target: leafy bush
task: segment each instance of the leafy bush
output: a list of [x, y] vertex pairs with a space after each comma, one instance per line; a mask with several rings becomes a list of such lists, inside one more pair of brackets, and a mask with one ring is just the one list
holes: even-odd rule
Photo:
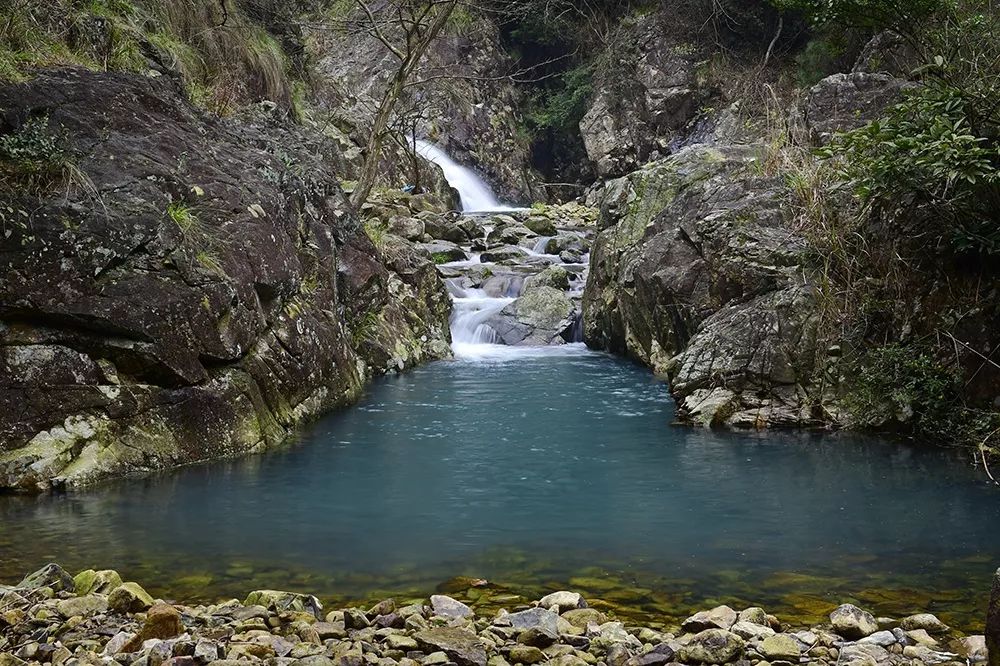
[[61, 133], [54, 132], [50, 129], [48, 117], [31, 117], [15, 131], [0, 137], [0, 177], [5, 180], [12, 180], [29, 189], [43, 188], [62, 176], [71, 163], [65, 148], [65, 136]]
[[933, 248], [943, 244], [956, 251], [991, 255], [1000, 254], [1000, 104], [1000, 72], [995, 65], [1000, 59], [1000, 16], [995, 12], [976, 12], [965, 8], [947, 12], [926, 23], [920, 37], [923, 50], [937, 54], [914, 73], [919, 79], [918, 87], [888, 111], [885, 117], [839, 137], [824, 153], [842, 158], [842, 172], [876, 215], [898, 225], [902, 234], [930, 239]]
[[917, 26], [927, 17], [952, 8], [955, 0], [869, 0], [769, 0], [771, 4], [781, 10], [801, 13], [813, 24], [819, 26], [832, 26], [854, 28], [875, 31], [890, 29], [902, 34], [907, 34]]
[[996, 411], [970, 408], [961, 401], [962, 373], [961, 368], [942, 361], [927, 347], [916, 344], [891, 344], [869, 350], [855, 366], [846, 402], [858, 426], [873, 428], [898, 427], [906, 430], [913, 436], [939, 443], [974, 446], [996, 451], [994, 444], [987, 442], [1000, 428], [1000, 415]]
[[939, 432], [944, 424], [950, 420], [959, 386], [959, 377], [957, 373], [942, 366], [925, 350], [901, 344], [894, 344], [869, 350], [856, 366], [848, 404], [858, 424], [867, 427], [882, 427], [893, 424], [911, 424], [915, 432]]
[[839, 60], [843, 52], [843, 47], [828, 38], [819, 37], [809, 41], [804, 48], [795, 58], [796, 66], [796, 79], [798, 84], [805, 87], [812, 86], [827, 76], [838, 71]]
[[970, 250], [991, 254], [1000, 252], [1000, 149], [993, 138], [978, 135], [969, 119], [966, 101], [961, 91], [950, 87], [928, 86], [914, 93], [904, 102], [893, 108], [887, 117], [841, 136], [826, 152], [845, 158], [843, 171], [860, 195], [888, 217], [922, 218], [937, 226], [933, 238], [946, 237], [956, 250]]
[[556, 77], [557, 84], [533, 96], [527, 111], [527, 118], [537, 131], [553, 130], [558, 131], [574, 131], [586, 112], [586, 104], [592, 90], [591, 80], [592, 66], [588, 63], [570, 69]]

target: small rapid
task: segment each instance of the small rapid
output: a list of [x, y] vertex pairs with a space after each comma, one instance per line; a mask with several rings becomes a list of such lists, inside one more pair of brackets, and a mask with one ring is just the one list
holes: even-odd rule
[[[440, 148], [424, 140], [415, 140], [416, 152], [439, 166], [450, 185], [459, 192], [463, 216], [448, 222], [449, 227], [426, 248], [431, 255], [447, 254], [450, 260], [437, 265], [453, 302], [451, 329], [453, 352], [457, 358], [513, 358], [549, 352], [560, 346], [562, 352], [583, 350], [582, 340], [581, 299], [587, 271], [590, 231], [582, 220], [545, 215], [545, 207], [532, 209], [503, 206], [488, 185], [472, 170], [457, 163]], [[536, 290], [531, 299], [520, 300], [530, 288]], [[453, 244], [456, 235], [465, 239]]]

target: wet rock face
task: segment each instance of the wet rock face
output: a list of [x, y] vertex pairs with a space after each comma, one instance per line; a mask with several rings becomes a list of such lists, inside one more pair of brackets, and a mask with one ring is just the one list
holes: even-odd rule
[[[458, 343], [491, 343], [512, 346], [547, 346], [579, 341], [580, 297], [586, 277], [586, 251], [590, 248], [596, 211], [576, 204], [566, 204], [559, 206], [538, 206], [532, 210], [454, 219], [449, 222], [450, 228], [435, 230], [436, 237], [455, 236], [456, 230], [465, 231], [469, 240], [461, 247], [437, 240], [419, 246], [434, 256], [440, 256], [439, 268], [457, 302], [453, 316], [453, 333]], [[437, 251], [446, 246], [452, 249], [458, 248], [458, 255]]]
[[0, 189], [0, 207], [25, 213], [6, 227], [0, 254], [0, 487], [31, 489], [78, 484], [195, 461], [246, 454], [280, 443], [300, 420], [352, 400], [372, 373], [447, 354], [447, 297], [431, 263], [409, 251], [383, 258], [362, 230], [339, 188], [335, 144], [272, 120], [263, 110], [238, 121], [210, 118], [192, 110], [170, 80], [63, 70], [44, 72], [28, 83], [0, 88], [0, 133], [18, 132], [30, 118], [47, 117], [49, 130], [64, 145], [69, 166], [52, 183]]
[[807, 262], [805, 241], [789, 229], [785, 219], [789, 194], [781, 179], [765, 177], [755, 165], [760, 158], [759, 148], [751, 146], [693, 147], [608, 184], [599, 195], [604, 230], [594, 243], [590, 278], [584, 296], [584, 336], [589, 345], [632, 355], [668, 376], [682, 415], [696, 423], [750, 426], [807, 424], [816, 417], [812, 408], [826, 399], [819, 377], [825, 358], [817, 334], [815, 291], [802, 269]]

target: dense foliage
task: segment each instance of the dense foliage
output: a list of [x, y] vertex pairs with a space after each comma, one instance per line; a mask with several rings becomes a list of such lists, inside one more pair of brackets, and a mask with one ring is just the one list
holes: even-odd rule
[[826, 153], [843, 157], [843, 172], [875, 214], [895, 222], [906, 232], [928, 238], [932, 247], [949, 246], [955, 251], [1000, 254], [1000, 103], [1000, 20], [996, 14], [966, 9], [950, 11], [929, 21], [921, 39], [925, 51], [936, 54], [915, 70], [916, 87], [882, 119], [841, 136]]
[[267, 98], [292, 111], [294, 99], [293, 81], [301, 64], [295, 65], [300, 51], [294, 48], [290, 15], [295, 3], [280, 3], [270, 0], [246, 0], [236, 3], [199, 2], [194, 0], [14, 0], [0, 4], [0, 81], [17, 81], [26, 78], [34, 67], [75, 65], [97, 70], [147, 72], [152, 69], [180, 73], [193, 102], [220, 114], [230, 113], [241, 104]]

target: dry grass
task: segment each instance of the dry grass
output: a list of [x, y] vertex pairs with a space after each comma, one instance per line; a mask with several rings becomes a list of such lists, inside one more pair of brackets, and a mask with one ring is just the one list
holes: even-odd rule
[[225, 13], [219, 3], [194, 0], [91, 0], [88, 4], [70, 0], [13, 0], [0, 9], [0, 81], [24, 81], [36, 67], [75, 65], [101, 70], [146, 72], [158, 64], [179, 71], [194, 102], [223, 116], [246, 104], [267, 99], [291, 111], [293, 99], [288, 59], [280, 45], [265, 29], [228, 0]]

